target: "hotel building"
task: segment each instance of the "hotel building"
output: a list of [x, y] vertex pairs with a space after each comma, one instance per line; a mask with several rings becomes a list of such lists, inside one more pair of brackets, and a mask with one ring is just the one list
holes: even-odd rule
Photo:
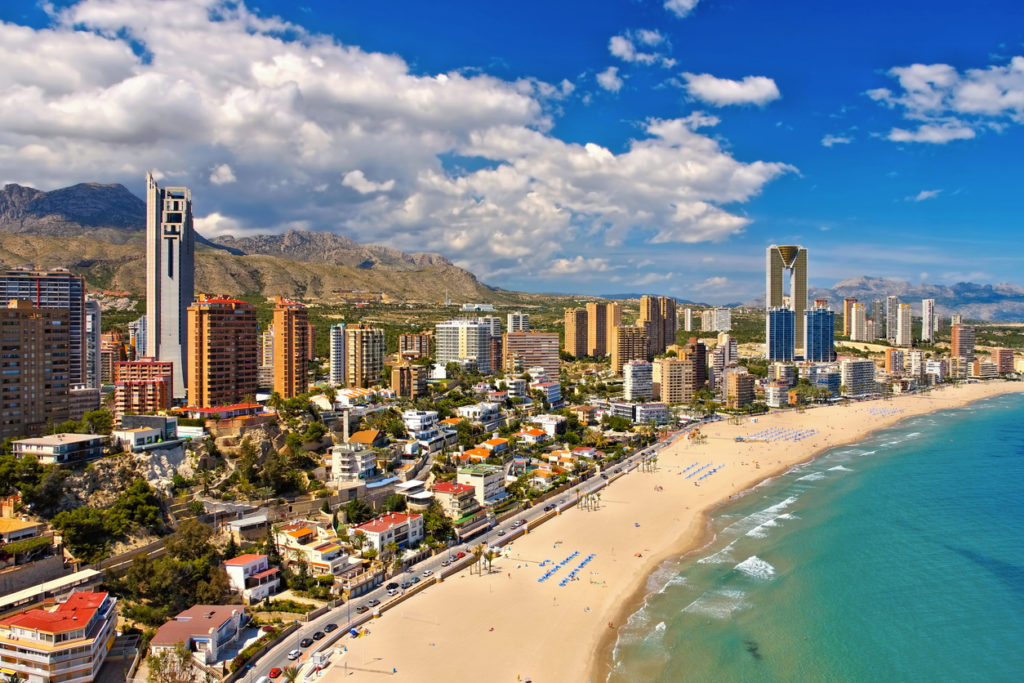
[[559, 378], [559, 337], [557, 333], [535, 332], [509, 332], [504, 335], [503, 342], [503, 368], [506, 373], [520, 373], [535, 367], [542, 367], [545, 375], [552, 378]]
[[309, 328], [306, 307], [300, 303], [281, 297], [276, 297], [273, 315], [274, 337], [274, 377], [273, 390], [285, 399], [292, 398], [306, 391], [308, 386], [307, 357]]
[[[803, 342], [805, 321], [804, 312], [807, 306], [807, 249], [796, 245], [772, 245], [766, 249], [766, 307], [768, 311], [786, 306], [786, 295], [784, 289], [785, 274], [790, 273], [789, 301], [788, 306], [794, 313], [794, 322], [793, 343]], [[773, 345], [769, 336], [767, 340], [770, 349]], [[780, 330], [787, 335], [788, 331]]]
[[621, 375], [624, 364], [633, 360], [647, 360], [649, 345], [646, 329], [641, 326], [617, 326], [614, 330], [610, 351], [611, 359], [611, 368], [614, 374]]
[[172, 403], [173, 362], [169, 361], [161, 361], [148, 357], [144, 357], [137, 360], [115, 363], [115, 395], [114, 414], [116, 419], [128, 413], [142, 414], [158, 412], [169, 409]]
[[623, 364], [624, 390], [624, 396], [627, 401], [651, 400], [653, 394], [652, 373], [653, 365], [645, 360], [633, 360]]
[[565, 336], [564, 349], [567, 353], [577, 358], [587, 356], [588, 346], [588, 316], [586, 308], [570, 308], [564, 312], [564, 332]]
[[382, 383], [381, 373], [384, 369], [386, 348], [384, 330], [364, 324], [347, 326], [346, 333], [346, 380], [349, 388], [368, 388]]
[[951, 356], [965, 358], [969, 362], [973, 362], [974, 358], [975, 334], [975, 327], [958, 323], [953, 325], [952, 329], [951, 346]]
[[936, 326], [937, 320], [935, 316], [935, 299], [922, 299], [922, 326], [921, 341], [926, 342], [930, 342], [934, 341], [934, 334], [937, 328]]
[[258, 326], [254, 306], [244, 301], [224, 298], [211, 298], [202, 295], [187, 309], [188, 325], [188, 396], [190, 406], [206, 408], [241, 403], [247, 397], [254, 398], [257, 390], [258, 346]]
[[346, 324], [335, 324], [330, 327], [329, 334], [329, 385], [333, 387], [340, 387], [345, 385], [346, 379]]

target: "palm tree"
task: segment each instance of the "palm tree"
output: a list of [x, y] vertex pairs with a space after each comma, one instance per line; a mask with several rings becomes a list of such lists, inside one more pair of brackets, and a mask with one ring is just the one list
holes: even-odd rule
[[488, 574], [491, 570], [492, 562], [493, 558], [497, 556], [496, 552], [490, 549], [489, 549], [484, 552], [484, 559], [486, 559], [488, 567]]
[[282, 671], [282, 679], [288, 683], [294, 683], [299, 680], [300, 671], [299, 667], [291, 666]]
[[477, 545], [472, 548], [472, 553], [475, 557], [474, 564], [478, 563], [484, 551], [484, 547], [482, 543]]

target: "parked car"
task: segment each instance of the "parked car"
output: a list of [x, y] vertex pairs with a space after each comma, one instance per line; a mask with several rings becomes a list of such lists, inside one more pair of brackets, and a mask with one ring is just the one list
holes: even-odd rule
[[324, 626], [324, 632], [329, 634], [338, 628], [337, 624], [333, 623], [329, 623]]
[[313, 634], [312, 638], [317, 641], [323, 639], [325, 636], [324, 632], [318, 631]]
[[461, 559], [465, 557], [466, 555], [466, 553], [461, 551], [456, 554], [456, 559]]
[[600, 475], [602, 479], [606, 480], [609, 478], [607, 474], [605, 473], [603, 473]]
[[282, 674], [282, 669], [278, 667], [275, 667], [270, 670], [268, 674], [269, 678], [274, 679], [278, 678]]
[[427, 569], [422, 572], [423, 577], [428, 577], [432, 575], [432, 571], [433, 570]]
[[500, 530], [497, 532], [497, 536], [503, 536], [505, 535], [505, 531], [504, 530]]
[[399, 588], [399, 584], [396, 582], [391, 582], [386, 585], [386, 589], [390, 590]]
[[401, 584], [401, 588], [404, 590], [409, 588], [413, 585], [411, 581], [406, 581]]
[[293, 661], [297, 659], [302, 655], [301, 651], [297, 649], [294, 649], [287, 653], [287, 658]]
[[409, 581], [413, 584], [415, 584], [419, 582], [420, 580], [420, 578], [416, 576], [412, 576]]
[[367, 602], [369, 607], [375, 607], [379, 605], [380, 604], [380, 600], [376, 599], [372, 599]]
[[310, 638], [305, 638], [300, 641], [299, 645], [303, 648], [307, 648], [313, 645], [314, 641]]
[[357, 613], [361, 614], [366, 613], [369, 609], [369, 607], [365, 605], [361, 605], [356, 609]]
[[448, 559], [441, 561], [441, 566], [446, 567], [450, 565], [451, 564], [450, 560], [446, 560]]

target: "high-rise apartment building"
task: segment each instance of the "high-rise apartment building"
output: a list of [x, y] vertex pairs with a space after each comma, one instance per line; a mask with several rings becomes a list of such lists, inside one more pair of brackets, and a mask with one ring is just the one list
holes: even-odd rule
[[519, 311], [507, 314], [507, 332], [530, 332], [530, 315]]
[[684, 330], [687, 332], [693, 332], [693, 308], [686, 308], [684, 311]]
[[905, 371], [913, 377], [920, 380], [924, 374], [925, 365], [924, 352], [916, 349], [906, 351], [904, 363]]
[[306, 359], [310, 362], [315, 361], [317, 357], [316, 353], [315, 338], [315, 326], [311, 324], [307, 324], [307, 342]]
[[226, 298], [209, 298], [202, 295], [187, 308], [188, 394], [189, 404], [194, 407], [207, 408], [237, 404], [246, 399], [254, 400], [257, 389], [257, 372], [259, 365], [259, 330], [254, 306], [248, 302]]
[[[795, 359], [796, 319], [796, 312], [789, 308], [773, 307], [766, 312], [766, 356], [769, 360], [791, 362]], [[801, 323], [801, 332], [804, 327]]]
[[689, 403], [693, 398], [697, 390], [702, 387], [698, 370], [699, 360], [695, 353], [683, 358], [677, 358], [669, 357], [656, 359], [652, 365], [652, 378], [653, 398], [669, 404]]
[[[479, 318], [450, 320], [435, 325], [436, 361], [441, 364], [454, 363], [474, 368], [484, 375], [493, 372], [492, 361], [496, 349], [492, 348], [492, 340], [496, 335], [500, 340], [500, 318]], [[492, 320], [498, 323], [496, 332]]]
[[186, 311], [194, 296], [194, 237], [191, 192], [185, 187], [159, 187], [151, 173], [147, 173], [147, 264], [146, 268], [147, 282], [146, 316], [147, 320], [147, 348], [145, 355], [174, 363], [173, 395], [175, 399], [184, 399], [186, 395], [187, 359], [186, 349], [187, 321]]
[[955, 325], [962, 324], [962, 314], [951, 314], [951, 326]]
[[649, 344], [646, 329], [641, 326], [617, 326], [614, 330], [610, 352], [611, 358], [611, 369], [616, 375], [620, 375], [624, 364], [632, 360], [647, 360]]
[[805, 337], [803, 341], [804, 354], [805, 360], [813, 362], [832, 362], [837, 357], [834, 348], [835, 313], [828, 309], [816, 307], [805, 312]]
[[29, 302], [38, 309], [60, 309], [68, 312], [70, 354], [69, 363], [69, 376], [72, 384], [83, 384], [87, 382], [85, 299], [84, 279], [63, 268], [47, 270], [15, 269], [7, 270], [0, 278], [0, 306], [5, 306], [10, 301], [15, 299]]
[[415, 365], [405, 361], [392, 368], [391, 377], [391, 387], [397, 397], [414, 399], [427, 395], [427, 367], [419, 365]]
[[845, 396], [863, 396], [879, 393], [875, 379], [875, 363], [870, 360], [859, 360], [847, 359], [840, 362], [841, 385], [845, 387]]
[[588, 347], [588, 316], [586, 308], [571, 308], [564, 311], [564, 350], [569, 354], [577, 358], [587, 355]]
[[886, 318], [886, 337], [891, 343], [896, 341], [898, 330], [898, 311], [900, 303], [898, 296], [888, 296], [886, 299], [886, 306], [885, 310]]
[[951, 355], [957, 357], [963, 357], [969, 362], [974, 362], [975, 327], [959, 323], [954, 325], [952, 329], [951, 348]]
[[62, 308], [37, 308], [29, 301], [15, 299], [8, 302], [6, 308], [0, 309], [0, 341], [3, 351], [0, 361], [0, 439], [41, 436], [48, 425], [58, 425], [69, 420], [69, 392], [72, 384], [70, 376], [70, 343], [69, 310]]
[[100, 342], [100, 383], [112, 383], [115, 379], [115, 367], [116, 363], [125, 361], [130, 359], [124, 341], [123, 335], [119, 332], [113, 330], [105, 333], [101, 333]]
[[900, 304], [897, 309], [897, 331], [895, 339], [896, 345], [906, 347], [911, 346], [913, 342], [912, 331], [912, 310], [910, 304]]
[[874, 341], [875, 338], [872, 331], [868, 329], [868, 323], [874, 321], [868, 321], [866, 313], [866, 304], [862, 303], [855, 303], [851, 306], [850, 317], [850, 339], [853, 341], [860, 341], [867, 342]]
[[874, 323], [874, 335], [871, 339], [876, 339], [885, 338], [886, 333], [885, 326], [886, 322], [885, 305], [883, 299], [874, 299], [870, 314], [870, 318]]
[[886, 349], [884, 370], [888, 374], [902, 374], [905, 369], [905, 355], [902, 350], [893, 348]]
[[173, 363], [169, 361], [161, 361], [148, 357], [142, 357], [132, 361], [115, 363], [115, 391], [114, 414], [117, 419], [126, 414], [142, 414], [153, 413], [169, 409], [172, 405], [173, 391]]
[[632, 401], [649, 400], [652, 396], [652, 364], [644, 360], [633, 360], [623, 364], [624, 394], [625, 400]]
[[86, 300], [85, 305], [85, 378], [84, 385], [89, 388], [98, 389], [102, 383], [102, 369], [101, 310], [99, 302], [94, 300]]
[[843, 320], [843, 332], [844, 336], [850, 337], [852, 328], [852, 313], [853, 305], [859, 301], [856, 298], [848, 297], [844, 299], [844, 307], [843, 311], [844, 315]]
[[[793, 310], [795, 323], [794, 334], [795, 343], [802, 343], [804, 338], [804, 312], [807, 307], [807, 249], [796, 245], [772, 245], [766, 249], [766, 310], [786, 307], [786, 295], [784, 289], [785, 273], [790, 273], [789, 303], [788, 308]], [[767, 344], [772, 347], [771, 339], [767, 338]]]
[[996, 367], [998, 375], [1006, 374], [1014, 372], [1014, 350], [1006, 348], [998, 348], [991, 350], [992, 362]]
[[146, 332], [147, 328], [145, 315], [128, 323], [129, 344], [132, 348], [131, 359], [133, 360], [141, 357], [145, 355], [147, 347], [146, 340]]
[[702, 311], [701, 316], [702, 330], [721, 332], [731, 330], [731, 309], [724, 307], [717, 307]]
[[306, 307], [300, 303], [281, 297], [276, 297], [273, 313], [274, 343], [274, 375], [273, 390], [285, 399], [292, 398], [306, 391], [308, 386], [308, 371], [307, 360], [309, 327]]
[[603, 303], [591, 302], [586, 305], [587, 319], [587, 355], [598, 357], [610, 354], [611, 350], [612, 339], [615, 333], [615, 328], [621, 324], [621, 305], [616, 303]]
[[504, 335], [503, 344], [503, 358], [502, 367], [506, 373], [520, 373], [534, 367], [542, 367], [546, 376], [556, 380], [559, 376], [559, 339], [557, 333], [535, 332], [509, 332]]
[[755, 398], [755, 377], [747, 373], [743, 367], [726, 373], [726, 385], [725, 390], [727, 407], [734, 410], [742, 408], [753, 403]]
[[401, 360], [416, 360], [429, 357], [431, 354], [431, 345], [432, 335], [425, 333], [408, 333], [404, 334], [400, 334], [398, 340], [398, 355]]
[[935, 299], [922, 299], [922, 323], [921, 342], [930, 342], [934, 341], [934, 333], [936, 332]]
[[358, 388], [368, 388], [381, 382], [381, 374], [385, 367], [386, 344], [384, 330], [366, 324], [348, 325], [346, 332], [346, 380], [349, 387]]
[[678, 323], [675, 298], [643, 295], [640, 302], [640, 313], [637, 325], [645, 327], [648, 334], [651, 356], [663, 353], [667, 346], [675, 343], [675, 333]]
[[346, 379], [346, 324], [339, 323], [331, 326], [329, 334], [329, 374], [328, 379], [330, 386], [335, 387], [344, 386]]
[[274, 335], [273, 324], [271, 322], [267, 329], [260, 334], [260, 367], [273, 367], [274, 359]]

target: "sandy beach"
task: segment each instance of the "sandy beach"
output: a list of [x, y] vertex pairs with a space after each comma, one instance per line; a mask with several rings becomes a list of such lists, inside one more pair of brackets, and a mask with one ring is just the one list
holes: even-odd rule
[[[489, 575], [463, 570], [368, 623], [369, 636], [341, 641], [348, 651], [335, 657], [323, 680], [354, 680], [463, 681], [604, 681], [607, 675], [611, 650], [620, 627], [648, 592], [647, 577], [667, 558], [682, 555], [707, 543], [706, 516], [717, 506], [829, 448], [862, 440], [867, 434], [913, 416], [962, 405], [996, 394], [1024, 391], [1024, 383], [990, 382], [938, 389], [927, 394], [759, 416], [756, 423], [746, 417], [740, 424], [722, 421], [703, 427], [704, 441], [680, 440], [662, 450], [655, 472], [633, 471], [604, 489], [597, 509], [571, 509], [510, 544], [507, 556], [495, 560]], [[736, 437], [749, 437], [769, 430], [796, 430], [807, 435], [800, 440], [737, 442]], [[680, 472], [695, 463], [726, 466], [697, 484]], [[594, 558], [577, 572], [577, 579], [560, 588], [559, 581], [591, 554]], [[579, 553], [547, 580], [538, 584], [539, 577], [575, 552]]]

